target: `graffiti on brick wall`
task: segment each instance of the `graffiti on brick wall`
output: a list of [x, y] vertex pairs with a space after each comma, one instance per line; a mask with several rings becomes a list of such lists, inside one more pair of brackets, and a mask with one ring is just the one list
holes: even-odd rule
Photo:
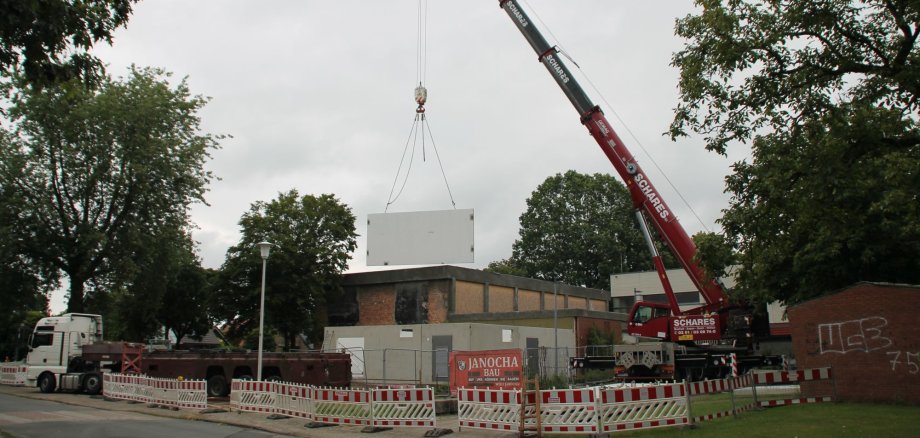
[[821, 354], [833, 353], [846, 354], [854, 351], [869, 352], [890, 347], [893, 343], [891, 339], [885, 336], [884, 329], [888, 324], [887, 318], [879, 316], [865, 318], [840, 322], [819, 324], [817, 328], [819, 349]]
[[887, 357], [891, 367], [891, 372], [904, 372], [915, 375], [920, 373], [920, 353], [907, 351], [889, 349], [895, 343], [887, 336], [886, 329], [889, 320], [880, 316], [874, 316], [865, 318], [829, 323], [822, 323], [817, 326], [818, 345], [820, 354], [847, 354], [853, 352], [860, 352], [867, 353], [887, 349], [884, 353]]
[[888, 355], [892, 371], [897, 372], [900, 370], [916, 375], [920, 370], [920, 352], [917, 353], [905, 351], [889, 351], [885, 353]]

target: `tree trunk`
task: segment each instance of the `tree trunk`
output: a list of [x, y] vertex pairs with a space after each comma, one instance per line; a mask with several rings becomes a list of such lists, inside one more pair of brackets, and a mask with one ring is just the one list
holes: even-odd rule
[[72, 313], [84, 313], [84, 288], [85, 278], [68, 273], [70, 280], [70, 290], [67, 308], [67, 312]]

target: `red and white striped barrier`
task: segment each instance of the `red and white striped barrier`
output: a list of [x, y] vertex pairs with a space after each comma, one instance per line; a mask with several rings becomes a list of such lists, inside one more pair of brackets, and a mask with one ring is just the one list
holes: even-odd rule
[[373, 391], [372, 413], [374, 426], [381, 427], [436, 427], [436, 414], [433, 388], [412, 388], [410, 389], [377, 389]]
[[202, 380], [179, 380], [163, 378], [153, 378], [142, 375], [127, 375], [115, 373], [104, 373], [103, 378], [103, 395], [108, 398], [122, 400], [149, 403], [172, 407], [190, 409], [207, 409], [206, 382]]
[[174, 406], [179, 408], [194, 409], [207, 409], [207, 384], [205, 380], [183, 380], [181, 381], [173, 381], [172, 386], [172, 390], [176, 392], [176, 402]]
[[520, 421], [520, 392], [516, 390], [499, 390], [471, 388], [459, 388], [458, 393], [458, 416], [460, 429], [466, 428], [490, 430], [518, 430], [518, 425]]
[[313, 388], [313, 421], [330, 424], [371, 425], [373, 421], [371, 403], [371, 392], [367, 390], [332, 388]]
[[176, 380], [157, 378], [149, 378], [147, 386], [151, 388], [149, 403], [164, 406], [172, 407], [177, 405], [178, 401], [178, 395], [175, 390], [175, 386], [171, 384]]
[[141, 375], [129, 375], [113, 373], [103, 373], [103, 396], [112, 399], [141, 402], [145, 403], [150, 401], [149, 377]]
[[690, 395], [695, 395], [710, 394], [728, 391], [728, 379], [720, 379], [718, 380], [708, 380], [689, 383]]
[[611, 389], [601, 390], [598, 411], [601, 432], [606, 432], [687, 424], [689, 421], [688, 417], [686, 393], [683, 384], [660, 385], [626, 389]]
[[24, 386], [26, 382], [26, 375], [28, 367], [20, 363], [6, 363], [1, 365], [0, 366], [0, 384], [16, 386]]
[[[753, 373], [754, 383], [758, 385], [772, 385], [791, 384], [824, 380], [828, 380], [834, 378], [830, 367], [819, 368], [791, 371], [762, 371]], [[758, 403], [762, 407], [773, 407], [797, 404], [826, 402], [834, 400], [831, 396], [812, 397], [798, 397], [800, 391], [796, 390], [794, 397], [783, 399], [767, 400], [763, 400]]]
[[754, 373], [754, 383], [759, 384], [764, 384], [785, 383], [806, 381], [819, 380], [824, 380], [832, 378], [831, 368], [827, 367], [801, 370], [787, 372], [785, 371], [762, 371]]
[[311, 404], [312, 396], [312, 389], [310, 386], [296, 383], [279, 383], [276, 385], [275, 406], [275, 413], [308, 419], [312, 417], [312, 408]]
[[820, 397], [798, 398], [794, 399], [772, 400], [761, 401], [760, 404], [761, 407], [773, 407], [790, 405], [811, 403], [830, 402], [834, 399], [828, 396], [824, 397]]
[[586, 389], [552, 390], [540, 390], [541, 401], [540, 410], [542, 431], [548, 433], [598, 433], [597, 400], [595, 388], [584, 388]]
[[232, 409], [248, 412], [275, 413], [276, 382], [241, 380], [235, 379], [231, 381], [231, 391], [230, 404]]

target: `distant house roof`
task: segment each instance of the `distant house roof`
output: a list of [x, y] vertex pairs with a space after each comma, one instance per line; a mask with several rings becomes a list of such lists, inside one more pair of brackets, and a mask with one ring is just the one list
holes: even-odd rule
[[190, 347], [207, 348], [220, 346], [221, 342], [221, 338], [215, 332], [217, 328], [212, 328], [199, 338], [187, 335], [183, 337], [179, 343], [181, 347]]

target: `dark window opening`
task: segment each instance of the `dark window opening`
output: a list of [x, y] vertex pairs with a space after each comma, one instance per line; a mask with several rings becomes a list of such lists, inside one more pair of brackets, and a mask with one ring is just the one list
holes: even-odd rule
[[427, 287], [422, 283], [396, 284], [395, 317], [396, 324], [424, 324], [428, 322], [427, 317], [428, 316]]
[[341, 294], [330, 294], [327, 298], [328, 326], [356, 326], [359, 322], [358, 288], [353, 286], [344, 287]]

